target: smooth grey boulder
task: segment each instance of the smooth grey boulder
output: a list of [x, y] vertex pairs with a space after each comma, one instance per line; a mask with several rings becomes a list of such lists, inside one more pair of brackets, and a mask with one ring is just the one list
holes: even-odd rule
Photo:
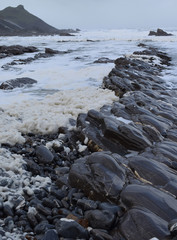
[[36, 149], [36, 155], [38, 159], [38, 163], [45, 163], [43, 164], [51, 163], [53, 161], [54, 157], [54, 156], [50, 150], [45, 147], [46, 146], [40, 145], [42, 146], [38, 146]]
[[105, 152], [98, 152], [84, 158], [77, 160], [71, 167], [69, 175], [69, 181], [71, 186], [83, 190], [85, 194], [94, 200], [102, 200], [100, 201], [110, 200], [114, 202], [118, 202], [119, 195], [125, 183], [125, 171], [122, 166], [118, 163], [114, 154], [114, 156]]

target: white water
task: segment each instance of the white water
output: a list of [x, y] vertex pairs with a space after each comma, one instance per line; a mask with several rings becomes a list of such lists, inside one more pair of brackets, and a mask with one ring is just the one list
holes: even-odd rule
[[[177, 74], [177, 52], [176, 48], [177, 36], [177, 32], [173, 31], [174, 36], [164, 37], [152, 37], [148, 36], [148, 31], [132, 30], [104, 30], [106, 31], [81, 32], [72, 37], [50, 36], [28, 37], [4, 37], [0, 38], [0, 45], [10, 45], [19, 44], [23, 46], [27, 46], [31, 45], [39, 48], [40, 52], [44, 52], [46, 47], [62, 51], [72, 50], [72, 52], [64, 55], [56, 55], [52, 57], [44, 59], [39, 59], [29, 64], [12, 66], [7, 70], [0, 68], [0, 82], [19, 77], [31, 77], [39, 82], [30, 88], [16, 89], [9, 91], [0, 90], [0, 108], [2, 108], [0, 122], [0, 143], [7, 143], [12, 144], [24, 142], [24, 138], [20, 134], [29, 132], [40, 133], [44, 133], [55, 132], [59, 126], [67, 124], [70, 117], [75, 118], [79, 112], [86, 112], [91, 108], [99, 109], [103, 104], [110, 103], [115, 98], [113, 93], [109, 91], [105, 92], [99, 88], [101, 85], [103, 77], [107, 75], [114, 65], [113, 63], [105, 64], [92, 63], [99, 58], [104, 57], [115, 59], [121, 56], [132, 54], [136, 50], [140, 51], [143, 48], [136, 47], [140, 42], [154, 46], [156, 46], [166, 52], [173, 57], [173, 66], [164, 72], [164, 78], [168, 83], [169, 87], [175, 87]], [[35, 55], [35, 53], [10, 57], [0, 60], [0, 67], [15, 60], [30, 57]]]

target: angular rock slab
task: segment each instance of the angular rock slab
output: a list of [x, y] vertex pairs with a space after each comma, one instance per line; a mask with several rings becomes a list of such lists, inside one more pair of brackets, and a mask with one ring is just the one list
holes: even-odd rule
[[156, 215], [144, 209], [136, 209], [136, 208], [128, 211], [124, 216], [120, 224], [119, 230], [126, 240], [135, 240], [133, 239], [140, 240], [148, 240], [154, 237], [158, 238], [159, 239], [164, 239], [164, 237], [170, 234], [168, 230], [168, 223]]
[[129, 185], [122, 191], [121, 195], [121, 199], [127, 208], [140, 207], [147, 209], [161, 218], [168, 222], [176, 218], [177, 214], [177, 202], [176, 198], [165, 192], [159, 190], [148, 185], [143, 185], [131, 184], [133, 185]]
[[105, 201], [110, 200], [117, 203], [120, 192], [124, 186], [125, 176], [125, 170], [120, 166], [115, 158], [115, 155], [118, 156], [118, 155], [114, 154], [114, 156], [105, 152], [97, 152], [87, 157], [77, 160], [72, 166], [69, 175], [69, 181], [71, 186], [83, 190], [86, 195], [95, 200]]

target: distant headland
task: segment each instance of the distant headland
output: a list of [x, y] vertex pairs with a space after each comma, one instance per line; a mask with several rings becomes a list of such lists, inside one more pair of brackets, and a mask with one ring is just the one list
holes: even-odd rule
[[70, 36], [71, 34], [79, 31], [79, 29], [74, 30], [70, 29], [63, 29], [59, 30], [59, 29], [53, 27], [34, 15], [30, 13], [25, 9], [23, 5], [20, 5], [16, 7], [8, 7], [0, 11], [0, 36], [21, 36], [42, 35], [52, 35], [56, 34]]

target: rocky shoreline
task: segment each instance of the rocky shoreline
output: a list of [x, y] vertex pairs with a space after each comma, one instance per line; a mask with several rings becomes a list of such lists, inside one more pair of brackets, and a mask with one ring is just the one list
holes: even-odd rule
[[[155, 48], [140, 44], [144, 51], [135, 52], [128, 58], [120, 58], [115, 61], [115, 66], [109, 74], [103, 81], [103, 87], [113, 90], [120, 98], [111, 105], [105, 105], [99, 111], [91, 110], [85, 114], [80, 114], [76, 121], [70, 120], [72, 130], [61, 126], [56, 134], [46, 135], [38, 135], [30, 133], [23, 136], [26, 140], [24, 144], [18, 144], [11, 146], [5, 143], [1, 145], [1, 152], [2, 160], [8, 163], [0, 168], [0, 188], [3, 193], [0, 199], [0, 235], [1, 239], [55, 240], [60, 239], [121, 240], [177, 239], [177, 183], [177, 106], [176, 102], [177, 94], [175, 90], [167, 89], [166, 84], [161, 77], [161, 71], [169, 66], [171, 61], [169, 56]], [[10, 161], [16, 161], [16, 169], [10, 166]]]

